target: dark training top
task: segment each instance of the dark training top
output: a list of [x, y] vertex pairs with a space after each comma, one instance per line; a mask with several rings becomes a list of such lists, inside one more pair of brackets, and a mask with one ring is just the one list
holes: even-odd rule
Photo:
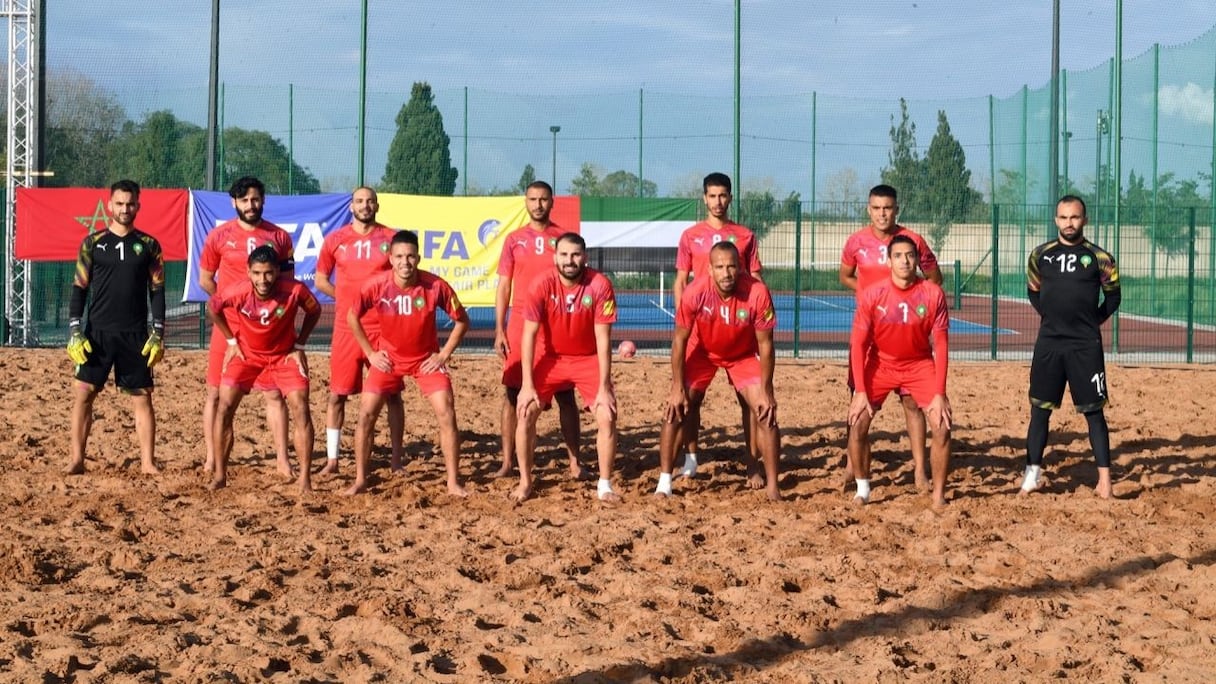
[[154, 237], [133, 228], [126, 236], [121, 237], [107, 230], [90, 234], [82, 242], [77, 261], [69, 312], [72, 321], [79, 321], [84, 313], [86, 296], [89, 300], [89, 330], [122, 331], [144, 330], [147, 325], [150, 295], [153, 325], [157, 332], [162, 332], [166, 313], [164, 260], [159, 242]]
[[1038, 246], [1030, 253], [1027, 269], [1027, 283], [1029, 300], [1041, 317], [1039, 339], [1101, 342], [1100, 326], [1118, 309], [1121, 299], [1118, 269], [1112, 255], [1085, 239], [1076, 245], [1067, 245], [1057, 239]]

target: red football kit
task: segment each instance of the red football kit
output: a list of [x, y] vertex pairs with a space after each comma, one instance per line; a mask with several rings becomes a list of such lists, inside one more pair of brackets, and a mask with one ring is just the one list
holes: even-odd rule
[[537, 349], [534, 360], [533, 379], [541, 406], [546, 407], [555, 392], [573, 387], [577, 390], [588, 408], [595, 401], [600, 381], [595, 328], [597, 324], [613, 324], [617, 318], [614, 288], [607, 277], [593, 269], [586, 268], [581, 278], [568, 287], [551, 265], [549, 271], [534, 281], [525, 300], [521, 302], [522, 319], [539, 323], [538, 337], [542, 333], [547, 341], [546, 350]]
[[[308, 390], [308, 380], [293, 359], [287, 357], [297, 342], [296, 320], [298, 312], [312, 313], [321, 311], [319, 303], [306, 286], [292, 278], [277, 280], [267, 300], [258, 298], [251, 283], [247, 280], [227, 288], [210, 298], [209, 307], [214, 316], [225, 315], [227, 320], [235, 319], [236, 325], [230, 325], [244, 359], [233, 357], [221, 374], [223, 384], [249, 391], [258, 383], [268, 380], [283, 393]], [[264, 370], [267, 376], [259, 379]]]
[[866, 393], [872, 406], [879, 407], [891, 391], [902, 390], [911, 394], [919, 406], [926, 408], [936, 394], [945, 394], [948, 359], [948, 316], [945, 296], [940, 286], [918, 277], [908, 289], [901, 289], [888, 277], [887, 281], [865, 289], [858, 296], [850, 343], [850, 359], [855, 388]]
[[[265, 220], [252, 230], [245, 230], [237, 219], [232, 219], [218, 226], [206, 236], [200, 260], [200, 268], [215, 273], [217, 293], [237, 283], [247, 282], [248, 256], [254, 249], [266, 245], [274, 247], [281, 263], [292, 264], [294, 249], [290, 235], [287, 231]], [[214, 329], [210, 340], [206, 384], [219, 387], [226, 344], [218, 330]], [[225, 314], [230, 328], [236, 330], [236, 314], [230, 312]], [[282, 275], [289, 278], [293, 275], [293, 269], [284, 269]]]
[[[367, 363], [359, 346], [352, 335], [347, 319], [347, 312], [359, 297], [362, 285], [370, 279], [389, 270], [389, 247], [396, 230], [379, 224], [373, 225], [367, 235], [359, 234], [350, 223], [325, 236], [316, 266], [317, 273], [329, 277], [335, 288], [334, 322], [330, 354], [330, 388], [333, 393], [344, 396], [358, 393], [362, 390], [363, 370]], [[368, 311], [359, 321], [369, 340], [374, 342], [379, 332], [379, 323], [374, 311]]]
[[939, 267], [936, 255], [920, 235], [898, 224], [890, 234], [880, 238], [876, 235], [872, 226], [865, 227], [851, 235], [847, 240], [843, 249], [841, 261], [842, 265], [856, 268], [859, 293], [871, 285], [889, 279], [890, 273], [887, 256], [888, 245], [891, 238], [897, 235], [905, 235], [915, 242], [919, 256], [919, 265], [922, 272], [926, 274]]
[[711, 277], [696, 279], [684, 290], [676, 316], [676, 325], [695, 334], [699, 341], [686, 347], [684, 383], [687, 388], [703, 391], [708, 387], [719, 368], [725, 368], [732, 385], [738, 389], [762, 382], [756, 335], [756, 330], [774, 330], [777, 322], [770, 292], [762, 281], [741, 272], [737, 277], [735, 291], [724, 298]]
[[[539, 231], [527, 225], [509, 233], [504, 241], [497, 270], [500, 278], [511, 278], [512, 288], [507, 316], [507, 339], [509, 350], [504, 365], [502, 384], [511, 388], [520, 388], [522, 380], [520, 337], [522, 333], [524, 317], [520, 315], [513, 315], [526, 297], [533, 282], [539, 277], [554, 270], [554, 256], [557, 239], [568, 231], [552, 222], [545, 230]], [[537, 352], [539, 356], [545, 345], [543, 332], [539, 332], [537, 340]]]
[[390, 272], [367, 281], [353, 307], [360, 317], [370, 312], [378, 316], [380, 323], [380, 335], [371, 345], [378, 351], [386, 351], [393, 366], [389, 374], [371, 367], [364, 383], [365, 391], [381, 394], [396, 393], [403, 389], [403, 377], [408, 376], [414, 378], [424, 396], [452, 388], [446, 368], [425, 374], [420, 368], [422, 363], [440, 350], [435, 315], [441, 309], [453, 320], [459, 318], [463, 308], [454, 289], [442, 278], [426, 271], [418, 271], [415, 283], [402, 289]]
[[723, 241], [733, 243], [740, 253], [740, 269], [754, 275], [761, 271], [761, 264], [758, 257], [757, 246], [753, 232], [744, 226], [729, 221], [717, 229], [704, 220], [686, 229], [682, 234], [677, 247], [676, 264], [677, 271], [687, 271], [694, 279], [707, 277], [709, 267], [709, 253], [714, 245]]

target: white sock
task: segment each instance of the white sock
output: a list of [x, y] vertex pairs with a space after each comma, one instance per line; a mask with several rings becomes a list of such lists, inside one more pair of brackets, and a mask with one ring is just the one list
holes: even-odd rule
[[655, 490], [657, 494], [670, 495], [672, 494], [672, 483], [673, 475], [670, 473], [661, 473], [659, 476], [658, 484]]
[[1039, 477], [1041, 473], [1041, 466], [1033, 465], [1027, 465], [1025, 469], [1023, 482], [1020, 488], [1024, 491], [1032, 491], [1037, 488]]
[[856, 497], [862, 499], [863, 502], [868, 502], [870, 497], [870, 484], [868, 479], [856, 479], [855, 481], [857, 490]]
[[697, 459], [697, 454], [694, 452], [687, 452], [685, 456], [683, 464], [680, 468], [678, 473], [679, 475], [691, 477], [695, 475], [698, 466]]
[[330, 428], [326, 427], [326, 451], [328, 460], [337, 460], [339, 456], [339, 447], [341, 432], [341, 428]]
[[597, 495], [602, 497], [605, 494], [613, 492], [610, 481], [609, 479], [599, 478], [597, 485]]

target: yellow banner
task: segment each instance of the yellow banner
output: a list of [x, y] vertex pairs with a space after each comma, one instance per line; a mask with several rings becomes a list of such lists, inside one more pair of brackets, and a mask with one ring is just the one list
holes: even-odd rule
[[376, 219], [389, 227], [412, 230], [418, 234], [421, 259], [420, 267], [440, 276], [453, 286], [465, 306], [493, 306], [497, 284], [496, 272], [503, 241], [509, 232], [524, 225], [528, 219], [522, 197], [441, 197], [381, 194], [379, 198], [380, 210]]

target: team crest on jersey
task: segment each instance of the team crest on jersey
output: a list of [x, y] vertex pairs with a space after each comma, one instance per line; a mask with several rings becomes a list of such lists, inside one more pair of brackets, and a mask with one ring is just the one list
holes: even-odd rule
[[593, 303], [593, 299], [590, 294], [585, 294], [581, 299], [581, 305], [585, 308], [590, 308]]
[[389, 249], [389, 242], [382, 242], [379, 247], [379, 251], [382, 253], [388, 253]]
[[926, 306], [923, 304], [921, 304], [916, 307], [916, 312], [918, 316], [922, 318], [926, 316], [927, 310]]
[[738, 320], [742, 321], [747, 319], [748, 315], [747, 311], [744, 309], [738, 309], [736, 312], [736, 316]]
[[609, 300], [605, 301], [602, 307], [602, 316], [611, 316], [614, 312], [615, 308], [615, 304], [614, 300]]
[[1094, 262], [1091, 256], [1087, 254], [1080, 256], [1080, 262], [1083, 267], [1087, 268]]
[[557, 239], [555, 238], [550, 238], [548, 242], [550, 248], [556, 249], [555, 248], [557, 243]]
[[286, 311], [284, 307], [281, 305], [275, 308], [274, 313], [275, 317], [280, 318], [284, 316]]
[[414, 305], [416, 309], [422, 309], [425, 305], [425, 299], [421, 296], [417, 296], [414, 301]]
[[143, 251], [143, 244], [138, 242], [133, 245], [133, 250], [136, 255], [142, 255]]
[[731, 235], [727, 237], [727, 241], [731, 243], [735, 243], [737, 239], [735, 235]]

